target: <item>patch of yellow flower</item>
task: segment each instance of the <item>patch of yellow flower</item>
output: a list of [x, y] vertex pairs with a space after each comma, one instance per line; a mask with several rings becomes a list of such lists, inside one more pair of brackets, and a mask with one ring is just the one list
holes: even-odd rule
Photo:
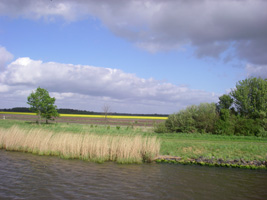
[[[161, 120], [165, 120], [169, 117], [164, 117], [146, 116], [130, 116], [112, 115], [106, 115], [108, 116], [102, 115], [95, 115], [77, 114], [60, 114], [61, 117], [77, 117], [94, 118], [104, 118], [106, 117], [112, 119], [144, 119]], [[11, 114], [28, 115], [36, 115], [35, 113], [17, 112], [0, 112], [0, 114]]]

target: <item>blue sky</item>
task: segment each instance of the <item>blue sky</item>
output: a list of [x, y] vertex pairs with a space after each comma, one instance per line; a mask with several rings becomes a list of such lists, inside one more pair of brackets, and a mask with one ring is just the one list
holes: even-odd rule
[[218, 1], [205, 0], [201, 1], [155, 1], [147, 0], [125, 1], [119, 0], [113, 1], [103, 0], [99, 1], [43, 0], [27, 0], [23, 1], [13, 0], [1, 0], [0, 5], [0, 92], [2, 97], [0, 101], [0, 108], [7, 108], [21, 106], [27, 106], [26, 101], [28, 94], [39, 86], [47, 89], [57, 99], [56, 103], [59, 108], [71, 108], [96, 111], [101, 111], [104, 104], [109, 104], [112, 112], [151, 113], [173, 113], [190, 105], [205, 102], [217, 102], [219, 96], [230, 91], [235, 86], [236, 82], [250, 76], [260, 76], [267, 79], [267, 58], [266, 54], [267, 34], [267, 14], [265, 14], [267, 3], [260, 0], [253, 0], [236, 1], [232, 0]]

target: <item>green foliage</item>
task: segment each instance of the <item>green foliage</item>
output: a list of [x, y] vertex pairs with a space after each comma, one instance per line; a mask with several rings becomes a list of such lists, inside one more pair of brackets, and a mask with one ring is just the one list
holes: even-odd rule
[[165, 125], [165, 122], [160, 122], [162, 123], [156, 123], [154, 126], [154, 132], [157, 133], [166, 133], [167, 131], [167, 129]]
[[[191, 133], [195, 132], [202, 133], [210, 133], [222, 135], [237, 135], [265, 137], [267, 129], [267, 79], [255, 78], [250, 78], [240, 81], [236, 85], [236, 89], [232, 90], [230, 94], [225, 94], [219, 97], [219, 101], [216, 105], [212, 103], [203, 103], [197, 106], [195, 105], [190, 106], [185, 109], [171, 115], [168, 118], [165, 122], [165, 126], [168, 132], [178, 132]], [[162, 126], [155, 131], [165, 130]]]
[[244, 80], [240, 81], [236, 84], [236, 89], [231, 92], [230, 94], [234, 100], [234, 103], [235, 107], [240, 115], [245, 117], [252, 118], [259, 118], [261, 113], [262, 112], [266, 113], [267, 111], [267, 79], [255, 78], [249, 78]]
[[38, 87], [35, 92], [33, 92], [29, 95], [27, 99], [29, 101], [27, 102], [30, 106], [30, 110], [38, 115], [38, 119], [37, 121], [39, 125], [41, 118], [42, 117], [46, 119], [46, 123], [48, 123], [48, 120], [52, 120], [55, 118], [53, 117], [58, 117], [59, 115], [57, 111], [57, 107], [58, 106], [54, 105], [56, 99], [50, 97], [48, 91], [42, 88]]
[[260, 137], [266, 137], [267, 139], [267, 131], [262, 128], [259, 130], [259, 132], [257, 136]]
[[169, 132], [185, 132], [189, 133], [198, 132], [211, 133], [213, 132], [215, 127], [214, 127], [216, 120], [218, 117], [216, 113], [216, 106], [214, 103], [208, 104], [210, 103], [203, 103], [198, 106], [193, 105], [186, 108], [185, 110], [181, 110], [180, 112], [170, 115], [166, 121], [165, 124], [166, 127]]
[[195, 105], [189, 107], [188, 106], [186, 110], [181, 110], [180, 112], [173, 114], [169, 116], [165, 123], [166, 129], [167, 127], [168, 132], [186, 132], [190, 133], [191, 132], [195, 132], [196, 130], [195, 126], [195, 122], [193, 118], [193, 113], [195, 113], [196, 107]]
[[225, 94], [223, 95], [220, 97], [219, 96], [219, 101], [217, 105], [217, 110], [220, 111], [222, 109], [230, 109], [231, 105], [232, 107], [233, 101], [233, 100], [230, 95]]
[[234, 135], [235, 127], [235, 116], [233, 115], [231, 116], [230, 114], [230, 110], [228, 109], [221, 109], [220, 112], [220, 118], [216, 121], [215, 126], [215, 132], [216, 134], [225, 135]]
[[[224, 95], [219, 98], [219, 102], [217, 105], [217, 111], [219, 112], [220, 118], [216, 123], [215, 133], [218, 134], [233, 135], [231, 134], [240, 135], [258, 135], [256, 136], [264, 135], [267, 128], [267, 120], [266, 116], [267, 110], [267, 81], [260, 78], [250, 78], [240, 81], [236, 85], [236, 89], [232, 91], [229, 95]], [[231, 104], [234, 103], [234, 106]]]
[[235, 133], [236, 135], [240, 135], [249, 136], [258, 135], [261, 129], [260, 120], [256, 119], [257, 120], [241, 117], [242, 116], [238, 116], [235, 122]]
[[195, 121], [197, 130], [200, 132], [205, 133], [213, 133], [215, 129], [215, 124], [218, 118], [218, 116], [216, 110], [216, 105], [213, 103], [201, 103], [197, 108], [196, 112], [195, 112], [193, 117]]

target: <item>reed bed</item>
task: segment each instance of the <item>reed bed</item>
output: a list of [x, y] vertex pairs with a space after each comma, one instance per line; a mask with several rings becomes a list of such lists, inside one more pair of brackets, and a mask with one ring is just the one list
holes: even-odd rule
[[27, 130], [14, 126], [8, 129], [0, 129], [0, 149], [5, 149], [11, 151], [16, 151], [29, 152], [41, 155], [55, 155], [69, 159], [80, 159], [98, 162], [113, 161], [120, 163], [133, 163], [150, 162], [159, 154], [160, 148], [160, 141], [155, 137], [146, 137], [138, 135], [133, 136], [129, 135], [124, 136], [122, 135], [98, 135], [90, 133], [78, 133], [54, 132], [41, 129], [33, 129]]

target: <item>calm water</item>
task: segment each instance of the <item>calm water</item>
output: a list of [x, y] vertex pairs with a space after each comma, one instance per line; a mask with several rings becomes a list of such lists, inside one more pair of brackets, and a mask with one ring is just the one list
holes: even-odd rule
[[98, 164], [77, 160], [64, 160], [56, 157], [40, 156], [25, 153], [15, 152], [7, 152], [0, 149], [0, 199], [118, 199], [222, 199], [267, 199], [267, 171], [263, 170], [252, 170], [204, 167], [198, 166], [189, 166], [165, 164], [121, 165], [112, 163]]

